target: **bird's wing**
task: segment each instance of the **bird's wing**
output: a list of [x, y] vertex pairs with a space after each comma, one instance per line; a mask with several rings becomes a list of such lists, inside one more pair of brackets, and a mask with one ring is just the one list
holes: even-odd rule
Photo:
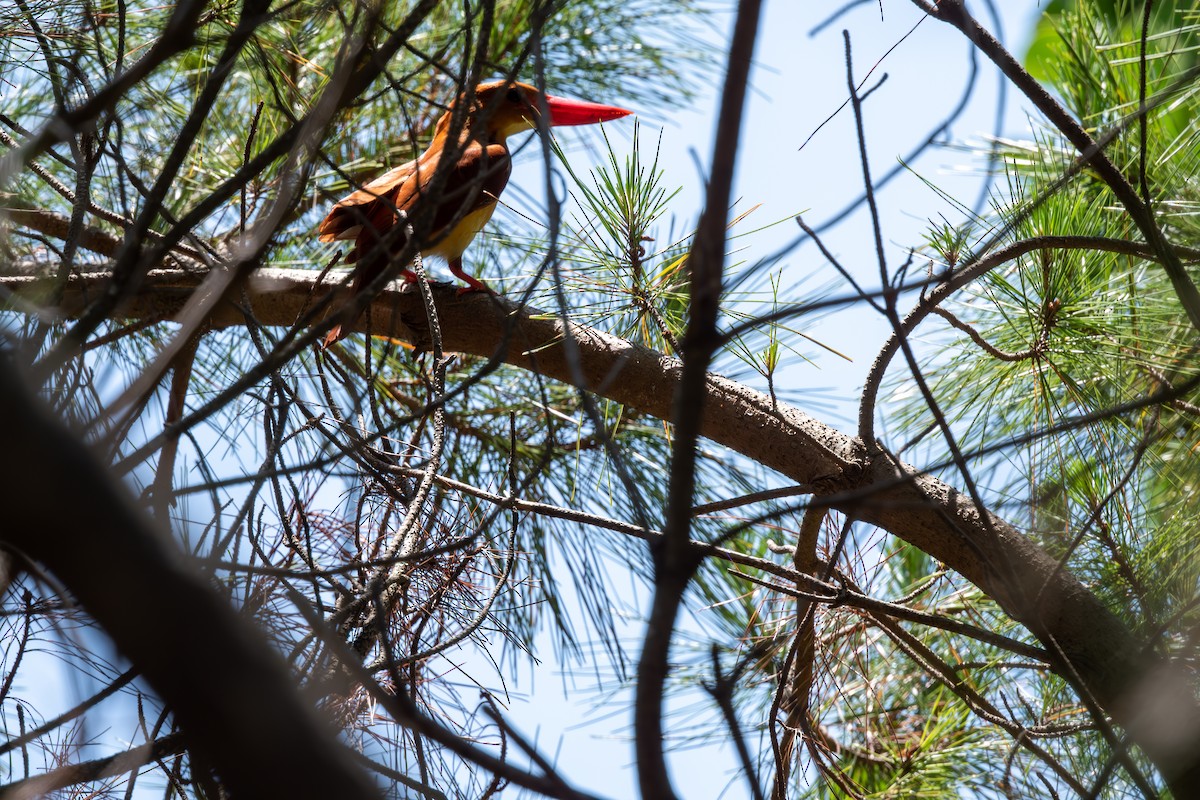
[[[438, 197], [429, 227], [429, 240], [441, 236], [453, 222], [483, 208], [494, 205], [507, 183], [511, 169], [509, 153], [505, 145], [470, 143], [449, 173]], [[424, 192], [433, 175], [420, 175], [419, 187], [405, 187], [406, 191]], [[418, 198], [397, 197], [407, 203], [401, 207], [413, 214]]]
[[356, 239], [364, 223], [375, 220], [372, 205], [388, 208], [389, 198], [418, 172], [419, 161], [414, 160], [393, 168], [337, 202], [319, 226], [319, 240], [324, 242], [336, 240]]
[[[360, 249], [364, 252], [395, 224], [398, 210], [414, 215], [420, 204], [426, 202], [427, 188], [437, 169], [439, 153], [427, 153], [419, 160], [397, 167], [339, 201], [331, 210], [319, 228], [319, 241], [356, 240], [358, 246], [349, 261], [355, 260]], [[506, 185], [511, 170], [508, 149], [502, 144], [483, 145], [471, 142], [448, 174], [438, 195], [429, 230], [431, 238], [440, 234], [455, 218], [493, 204]]]

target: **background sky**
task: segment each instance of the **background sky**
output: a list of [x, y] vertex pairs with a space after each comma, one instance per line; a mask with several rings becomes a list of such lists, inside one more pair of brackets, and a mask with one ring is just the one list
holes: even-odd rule
[[[801, 232], [789, 218], [800, 212], [812, 227], [837, 215], [862, 192], [862, 175], [851, 109], [836, 110], [848, 99], [843, 29], [850, 31], [856, 79], [872, 86], [886, 73], [887, 79], [864, 104], [864, 122], [873, 176], [877, 179], [918, 148], [960, 102], [969, 77], [969, 45], [957, 30], [923, 16], [911, 2], [862, 3], [812, 35], [838, 4], [767, 0], [760, 30], [734, 193], [739, 200], [735, 213], [762, 204], [736, 231], [747, 232], [784, 218], [789, 221], [732, 241], [730, 263], [764, 259], [795, 241]], [[612, 677], [587, 674], [566, 677], [547, 641], [538, 654], [544, 665], [513, 680], [526, 698], [514, 701], [511, 716], [544, 749], [577, 787], [615, 798], [636, 797], [636, 775], [632, 762], [630, 692], [610, 693]], [[889, 268], [898, 268], [912, 246], [920, 246], [931, 220], [962, 221], [963, 213], [927, 185], [925, 180], [968, 208], [978, 204], [986, 161], [981, 155], [997, 126], [998, 80], [995, 68], [981, 58], [979, 78], [969, 106], [939, 142], [909, 164], [916, 174], [902, 174], [877, 195]], [[776, 378], [792, 403], [849, 433], [863, 379], [888, 329], [885, 319], [857, 305], [814, 321], [804, 318], [797, 327], [850, 357], [850, 362], [808, 347], [811, 362], [792, 357]], [[651, 109], [638, 109], [644, 150], [662, 132], [660, 162], [668, 186], [683, 188], [671, 205], [678, 229], [695, 221], [702, 206], [702, 166], [710, 162], [720, 82], [704, 92], [691, 109], [666, 116]], [[709, 744], [679, 746], [669, 760], [678, 791], [687, 798], [748, 797], [729, 748]], [[879, 271], [870, 222], [864, 208], [822, 236], [823, 241], [865, 288], [879, 286]], [[790, 299], [802, 299], [818, 289], [842, 295], [841, 280], [810, 241], [788, 253], [775, 268]], [[1000, 31], [979, 2], [972, 11], [1017, 56], [1022, 57], [1041, 9], [1037, 3], [999, 3]], [[1006, 138], [1029, 139], [1031, 131], [1022, 101], [1010, 91], [999, 131]], [[705, 706], [693, 730], [678, 723], [668, 728], [686, 738], [724, 730], [712, 726], [711, 704], [698, 692], [676, 700], [677, 709], [693, 703]], [[534, 156], [517, 165], [512, 182], [532, 186], [542, 179], [540, 162]], [[727, 39], [732, 21], [728, 2], [717, 7], [713, 37]], [[640, 618], [629, 620], [627, 643], [636, 657], [641, 629]], [[620, 154], [619, 122], [608, 133]], [[588, 168], [582, 154], [571, 159], [576, 168]], [[644, 614], [648, 597], [635, 597]]]
[[[815, 35], [809, 35], [838, 4], [767, 0], [760, 32], [734, 194], [739, 199], [735, 214], [759, 206], [737, 229], [730, 262], [754, 262], [781, 251], [800, 235], [791, 217], [800, 212], [814, 226], [836, 215], [861, 193], [862, 177], [852, 115], [848, 107], [822, 125], [847, 99], [843, 28], [851, 31], [856, 79], [875, 69], [867, 85], [889, 76], [865, 104], [865, 125], [874, 176], [882, 175], [925, 140], [959, 102], [967, 80], [969, 46], [955, 29], [922, 16], [910, 2], [861, 3]], [[561, 664], [548, 636], [535, 653], [543, 664], [532, 671], [523, 665], [507, 679], [509, 719], [578, 787], [615, 799], [637, 796], [630, 731], [631, 693], [617, 689], [617, 677]], [[952, 146], [930, 148], [911, 165], [921, 176], [906, 174], [878, 194], [887, 256], [893, 269], [904, 260], [910, 246], [919, 245], [931, 219], [961, 220], [963, 215], [920, 180], [924, 178], [968, 207], [976, 204], [985, 162], [970, 148], [983, 148], [996, 125], [997, 81], [995, 70], [980, 62], [981, 75], [969, 107], [943, 139]], [[804, 353], [813, 359], [788, 358], [778, 376], [778, 386], [792, 402], [826, 422], [850, 432], [860, 386], [887, 329], [885, 321], [855, 306], [816, 320], [804, 318], [795, 326], [850, 357], [850, 362], [810, 347]], [[665, 114], [659, 109], [635, 109], [641, 121], [643, 149], [648, 158], [661, 129], [660, 163], [667, 186], [683, 188], [671, 205], [676, 232], [694, 223], [702, 207], [703, 170], [710, 160], [719, 79], [687, 110]], [[703, 743], [706, 734], [725, 737], [704, 697], [697, 692], [676, 699], [672, 733], [701, 742], [674, 750], [670, 762], [678, 790], [687, 798], [747, 797], [728, 747]], [[775, 265], [785, 297], [798, 301], [819, 290], [842, 294], [838, 276], [810, 243], [791, 250]], [[878, 269], [868, 216], [861, 211], [822, 237], [863, 286], [878, 286]], [[636, 658], [648, 598], [620, 564], [610, 572], [628, 606], [617, 610], [629, 652]], [[1000, 33], [980, 8], [981, 20], [1020, 56], [1040, 10], [1036, 3], [1003, 3]], [[63, 683], [74, 671], [59, 672], [55, 653], [31, 655], [46, 660], [43, 676], [67, 706], [96, 688]], [[538, 149], [530, 146], [515, 168], [511, 186], [545, 185]], [[1005, 137], [1027, 138], [1030, 132], [1019, 99], [1012, 96], [1000, 130]], [[725, 41], [732, 21], [729, 2], [715, 4], [711, 41]], [[608, 128], [617, 153], [629, 150], [631, 125], [623, 121]], [[571, 160], [583, 170], [601, 154], [584, 150]], [[133, 730], [117, 713], [110, 734]], [[495, 675], [492, 667], [480, 664], [479, 675]], [[694, 647], [706, 650], [707, 641], [697, 636]], [[684, 630], [701, 629], [693, 617]], [[750, 233], [780, 219], [780, 224]]]

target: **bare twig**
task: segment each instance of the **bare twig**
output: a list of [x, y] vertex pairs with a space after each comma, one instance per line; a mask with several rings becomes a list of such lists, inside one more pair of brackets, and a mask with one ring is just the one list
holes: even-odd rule
[[723, 280], [726, 227], [744, 103], [761, 7], [760, 0], [741, 0], [735, 21], [704, 209], [689, 258], [692, 277], [688, 325], [681, 346], [683, 370], [675, 397], [671, 418], [675, 425], [663, 541], [651, 550], [654, 564], [655, 586], [638, 666], [634, 716], [635, 745], [642, 796], [670, 800], [675, 797], [663, 750], [662, 706], [669, 664], [668, 657], [674, 625], [687, 586], [700, 563], [689, 550], [696, 463], [696, 448], [701, 431], [709, 363], [719, 342], [717, 327]]

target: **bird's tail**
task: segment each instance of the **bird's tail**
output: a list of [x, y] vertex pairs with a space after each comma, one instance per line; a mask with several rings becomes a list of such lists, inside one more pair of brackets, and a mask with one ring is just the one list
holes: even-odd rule
[[[389, 254], [375, 243], [370, 248], [364, 247], [360, 238], [347, 260], [356, 264], [350, 285], [347, 305], [355, 302], [359, 297], [387, 267], [390, 259]], [[336, 325], [327, 333], [322, 346], [323, 351], [350, 333], [348, 329], [357, 319], [357, 318]], [[415, 275], [406, 268], [402, 273], [406, 280], [415, 280]]]

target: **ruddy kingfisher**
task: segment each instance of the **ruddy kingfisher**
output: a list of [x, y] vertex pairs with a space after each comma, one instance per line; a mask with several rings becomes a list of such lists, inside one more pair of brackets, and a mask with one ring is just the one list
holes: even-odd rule
[[[509, 80], [479, 84], [473, 92], [463, 93], [437, 121], [430, 145], [417, 159], [394, 168], [338, 201], [318, 228], [320, 241], [353, 240], [355, 244], [345, 260], [356, 264], [351, 285], [352, 296], [357, 295], [378, 276], [404, 247], [406, 236], [386, 236], [398, 222], [428, 216], [428, 232], [418, 244], [421, 256], [439, 256], [447, 261], [452, 273], [467, 284], [459, 293], [487, 289], [485, 284], [462, 270], [462, 253], [491, 217], [511, 174], [511, 158], [506, 137], [536, 128], [544, 107], [548, 126], [571, 126], [598, 123], [620, 118], [632, 113], [622, 108], [546, 95], [530, 85]], [[430, 187], [444, 157], [457, 159], [447, 172], [439, 190]], [[451, 129], [456, 110], [466, 104], [457, 140], [451, 141]], [[337, 325], [325, 336], [326, 347], [343, 337], [342, 326]], [[414, 279], [413, 274], [405, 268], [405, 278]]]

